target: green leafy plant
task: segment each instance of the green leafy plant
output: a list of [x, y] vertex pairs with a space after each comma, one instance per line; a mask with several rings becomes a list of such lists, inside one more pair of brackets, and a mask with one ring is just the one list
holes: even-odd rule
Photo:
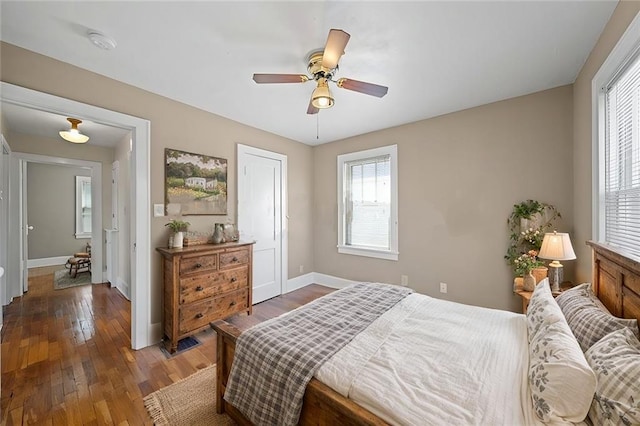
[[180, 232], [187, 231], [188, 227], [191, 226], [189, 222], [174, 219], [168, 223], [164, 225], [168, 227], [175, 233]]
[[[543, 265], [543, 262], [537, 259], [537, 255], [541, 247], [544, 234], [552, 229], [555, 221], [562, 216], [553, 205], [529, 199], [513, 206], [513, 209], [507, 220], [510, 233], [509, 247], [504, 258], [511, 267], [515, 275], [522, 275], [528, 273], [531, 269]], [[540, 220], [543, 222], [521, 229], [521, 219], [533, 220], [536, 215], [540, 215]]]
[[549, 204], [529, 199], [513, 206], [513, 210], [508, 219], [508, 223], [511, 227], [515, 224], [517, 227], [520, 219], [531, 219], [536, 214], [550, 213], [552, 215], [548, 220], [549, 223], [556, 219], [561, 218], [560, 214], [554, 206]]

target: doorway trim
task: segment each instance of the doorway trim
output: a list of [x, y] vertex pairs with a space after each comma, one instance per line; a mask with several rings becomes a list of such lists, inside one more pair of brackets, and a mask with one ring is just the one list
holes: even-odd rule
[[[24, 244], [25, 228], [23, 209], [26, 202], [27, 186], [28, 182], [24, 176], [27, 169], [27, 163], [36, 163], [87, 169], [91, 171], [91, 191], [92, 205], [97, 207], [92, 212], [92, 232], [91, 236], [92, 254], [92, 265], [95, 271], [103, 271], [103, 260], [102, 211], [102, 164], [98, 162], [57, 157], [51, 157], [43, 155], [19, 152], [13, 151], [13, 156], [15, 160], [19, 162], [18, 168], [22, 172], [19, 177], [19, 184], [21, 193], [20, 197], [22, 201], [19, 206], [21, 223], [20, 242], [21, 253]], [[26, 277], [23, 272], [25, 268], [21, 268], [20, 273], [20, 283], [22, 284], [24, 291], [27, 291]], [[98, 273], [92, 275], [92, 284], [98, 284], [103, 282], [103, 275]], [[29, 259], [20, 259], [26, 264]]]
[[150, 317], [150, 275], [150, 154], [150, 121], [118, 112], [3, 82], [0, 82], [0, 99], [5, 102], [34, 109], [66, 116], [78, 116], [97, 123], [130, 130], [132, 134], [131, 214], [130, 218], [132, 234], [130, 252], [132, 258], [131, 270], [131, 344], [133, 349], [140, 349], [155, 343], [152, 339]]
[[288, 293], [288, 221], [289, 217], [288, 213], [287, 170], [287, 156], [285, 155], [241, 144], [237, 144], [237, 195], [237, 217], [238, 229], [242, 232], [241, 210], [248, 207], [242, 205], [246, 196], [242, 191], [245, 174], [243, 172], [246, 162], [246, 156], [251, 155], [258, 156], [280, 161], [281, 165], [280, 181], [281, 183], [281, 215], [280, 219], [281, 229], [281, 273], [280, 294]]

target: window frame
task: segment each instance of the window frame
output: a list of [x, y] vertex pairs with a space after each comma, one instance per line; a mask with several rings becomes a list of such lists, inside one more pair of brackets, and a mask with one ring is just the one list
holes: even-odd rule
[[[339, 155], [337, 157], [337, 191], [338, 213], [338, 253], [376, 258], [397, 261], [399, 256], [398, 245], [398, 168], [397, 145], [392, 145]], [[380, 248], [346, 245], [346, 215], [345, 167], [347, 163], [371, 159], [388, 155], [390, 159], [390, 190], [391, 196], [389, 236], [389, 249], [385, 250]]]
[[[92, 230], [85, 230], [83, 224], [82, 200], [83, 194], [83, 185], [88, 183], [91, 188], [91, 176], [75, 176], [75, 239], [90, 239], [92, 236]], [[89, 198], [91, 202], [91, 195]], [[92, 210], [91, 214], [93, 214]]]
[[605, 184], [606, 161], [605, 150], [607, 125], [606, 108], [606, 98], [608, 86], [629, 64], [640, 53], [640, 13], [638, 13], [600, 68], [592, 80], [592, 239], [602, 243], [606, 243]]

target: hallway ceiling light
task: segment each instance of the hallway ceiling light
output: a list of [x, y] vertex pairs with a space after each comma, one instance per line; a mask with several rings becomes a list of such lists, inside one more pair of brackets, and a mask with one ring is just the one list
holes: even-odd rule
[[67, 141], [74, 143], [86, 143], [89, 139], [89, 137], [81, 133], [78, 129], [78, 125], [82, 123], [82, 121], [78, 119], [72, 118], [66, 118], [71, 124], [71, 129], [67, 131], [60, 131], [59, 133], [61, 137]]

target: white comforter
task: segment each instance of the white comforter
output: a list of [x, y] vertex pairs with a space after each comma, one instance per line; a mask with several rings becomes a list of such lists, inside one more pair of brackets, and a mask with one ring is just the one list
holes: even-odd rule
[[523, 315], [454, 303], [413, 293], [382, 316], [322, 366], [316, 374], [316, 378], [392, 424], [413, 425], [466, 425], [471, 424], [494, 425], [524, 425], [539, 424], [533, 412], [527, 379], [528, 363], [528, 350], [526, 321]]

